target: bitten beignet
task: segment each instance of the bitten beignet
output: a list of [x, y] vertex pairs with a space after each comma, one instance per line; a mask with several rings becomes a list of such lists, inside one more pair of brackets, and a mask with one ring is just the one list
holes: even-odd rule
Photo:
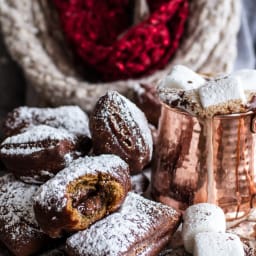
[[127, 197], [120, 210], [95, 223], [86, 230], [76, 233], [67, 240], [67, 251], [70, 256], [82, 256], [86, 255], [93, 256], [129, 256], [133, 255], [154, 256], [160, 252], [168, 242], [180, 223], [181, 218], [181, 214], [172, 208], [159, 203], [154, 202], [144, 198], [134, 193], [130, 192]]
[[119, 208], [131, 186], [130, 181], [128, 165], [121, 159], [117, 156], [113, 155], [101, 155], [94, 157], [86, 157], [75, 160], [71, 165], [60, 172], [53, 178], [41, 186], [36, 195], [34, 207], [36, 218], [43, 230], [52, 237], [60, 237], [65, 230], [67, 232], [86, 229], [91, 224]]

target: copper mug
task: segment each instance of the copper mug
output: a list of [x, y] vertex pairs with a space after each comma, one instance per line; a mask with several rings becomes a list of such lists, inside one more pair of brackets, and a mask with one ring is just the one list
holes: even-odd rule
[[228, 219], [234, 219], [239, 218], [247, 214], [251, 208], [256, 205], [256, 174], [255, 170], [256, 166], [256, 121], [254, 112], [250, 112], [238, 114], [222, 115], [217, 115], [210, 119], [203, 119], [177, 109], [171, 108], [167, 105], [163, 103], [159, 127], [158, 141], [156, 147], [156, 155], [152, 175], [152, 194], [154, 198], [179, 210], [183, 210], [190, 205], [197, 203], [206, 202], [218, 204], [224, 211]]

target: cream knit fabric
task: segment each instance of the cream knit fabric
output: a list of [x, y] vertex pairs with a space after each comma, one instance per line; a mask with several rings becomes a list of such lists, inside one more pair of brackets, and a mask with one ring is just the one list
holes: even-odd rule
[[226, 72], [231, 70], [236, 56], [236, 38], [240, 23], [240, 0], [191, 0], [190, 7], [190, 15], [187, 30], [179, 50], [166, 68], [157, 72], [150, 76], [141, 79], [95, 84], [84, 81], [79, 75], [73, 67], [71, 54], [65, 45], [65, 42], [60, 31], [56, 14], [51, 6], [51, 0], [0, 0], [0, 21], [2, 30], [6, 44], [12, 56], [22, 67], [27, 78], [34, 91], [39, 95], [39, 99], [46, 104], [55, 106], [66, 104], [77, 104], [87, 111], [91, 111], [97, 99], [109, 89], [117, 90], [122, 93], [127, 94], [130, 88], [141, 82], [146, 83], [152, 83], [162, 76], [167, 73], [174, 64], [181, 64], [186, 65], [196, 71], [200, 72], [213, 73]]

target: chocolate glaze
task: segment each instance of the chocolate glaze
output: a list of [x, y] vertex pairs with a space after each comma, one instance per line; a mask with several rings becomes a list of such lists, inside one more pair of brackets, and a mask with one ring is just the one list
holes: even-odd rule
[[100, 210], [101, 210], [104, 204], [105, 199], [104, 194], [105, 196], [104, 190], [100, 191], [89, 189], [90, 190], [80, 191], [72, 196], [72, 207], [77, 209], [80, 213], [86, 216], [92, 215], [99, 211]]

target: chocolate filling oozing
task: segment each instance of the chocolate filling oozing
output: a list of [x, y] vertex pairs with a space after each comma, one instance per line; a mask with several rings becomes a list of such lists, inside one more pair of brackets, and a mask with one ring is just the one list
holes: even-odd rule
[[68, 193], [70, 196], [72, 208], [76, 210], [76, 213], [79, 217], [83, 226], [83, 224], [87, 225], [87, 222], [95, 221], [99, 218], [101, 218], [106, 214], [108, 214], [111, 210], [112, 203], [114, 203], [119, 198], [118, 194], [122, 194], [120, 185], [116, 182], [112, 180], [112, 181], [105, 177], [105, 178], [100, 175], [98, 179], [86, 180], [82, 180], [70, 185], [68, 189]]
[[75, 194], [72, 197], [72, 207], [77, 209], [82, 215], [88, 216], [93, 215], [101, 210], [104, 204], [105, 196], [105, 195], [104, 191], [102, 191], [96, 188], [95, 189], [89, 188], [85, 190], [80, 190]]

